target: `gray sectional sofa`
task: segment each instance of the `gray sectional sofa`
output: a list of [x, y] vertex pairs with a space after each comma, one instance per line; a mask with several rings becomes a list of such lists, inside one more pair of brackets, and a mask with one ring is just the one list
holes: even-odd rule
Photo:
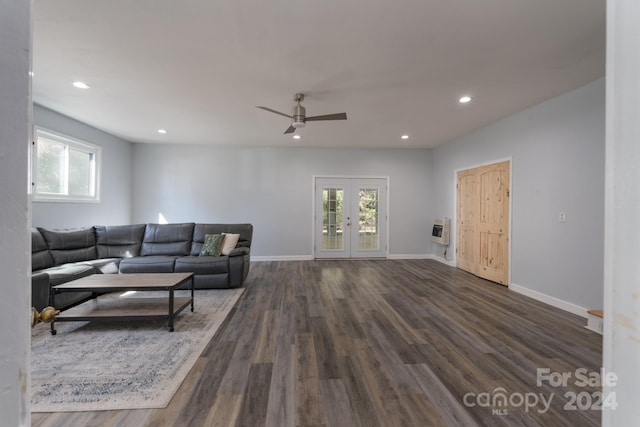
[[[249, 272], [251, 243], [253, 231], [252, 224], [220, 224], [178, 223], [174, 224], [143, 224], [112, 226], [97, 226], [85, 228], [59, 230], [42, 228], [32, 228], [32, 305], [39, 310], [49, 305], [50, 287], [93, 274], [161, 273], [166, 272], [193, 272], [195, 289], [224, 288], [233, 288], [242, 286]], [[239, 234], [238, 244], [227, 255], [213, 256], [199, 256], [207, 234], [224, 234]], [[90, 298], [91, 293], [61, 293], [56, 298], [57, 309], [64, 309]]]

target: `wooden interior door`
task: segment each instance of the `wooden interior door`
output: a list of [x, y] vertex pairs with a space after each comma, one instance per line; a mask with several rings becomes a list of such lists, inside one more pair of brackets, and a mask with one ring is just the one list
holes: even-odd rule
[[472, 170], [458, 172], [456, 188], [457, 192], [456, 241], [456, 257], [457, 267], [477, 275], [477, 258], [478, 258], [476, 241], [477, 203], [476, 173]]
[[510, 191], [509, 186], [510, 162], [506, 161], [459, 172], [457, 176], [457, 205], [457, 266], [465, 270], [484, 278], [508, 286], [509, 246], [508, 240], [509, 232], [509, 203]]

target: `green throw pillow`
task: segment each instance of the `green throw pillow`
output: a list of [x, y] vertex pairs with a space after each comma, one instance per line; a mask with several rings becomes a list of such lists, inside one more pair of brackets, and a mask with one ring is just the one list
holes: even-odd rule
[[222, 246], [224, 239], [224, 235], [220, 234], [206, 234], [204, 242], [200, 252], [199, 256], [220, 256]]

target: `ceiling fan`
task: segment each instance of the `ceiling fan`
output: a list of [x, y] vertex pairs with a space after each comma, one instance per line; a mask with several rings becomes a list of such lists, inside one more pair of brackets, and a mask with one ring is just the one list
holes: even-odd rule
[[304, 127], [307, 121], [334, 120], [346, 120], [347, 116], [346, 113], [340, 113], [306, 117], [306, 109], [300, 104], [304, 99], [304, 93], [295, 93], [294, 99], [297, 103], [292, 109], [291, 115], [286, 114], [264, 106], [258, 106], [256, 107], [276, 114], [291, 118], [292, 122], [291, 125], [285, 130], [284, 134], [292, 133], [295, 132], [296, 128]]

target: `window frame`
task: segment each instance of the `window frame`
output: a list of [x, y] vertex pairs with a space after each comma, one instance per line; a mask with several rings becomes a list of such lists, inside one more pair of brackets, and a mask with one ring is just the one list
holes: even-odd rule
[[[94, 144], [64, 135], [41, 127], [36, 126], [34, 127], [31, 156], [31, 187], [32, 201], [37, 202], [49, 202], [100, 203], [100, 186], [101, 169], [102, 147]], [[93, 194], [86, 196], [38, 192], [36, 183], [38, 178], [38, 160], [37, 151], [40, 138], [65, 145], [65, 156], [68, 156], [69, 149], [76, 150], [94, 156], [90, 166], [92, 170], [90, 186]], [[68, 193], [68, 177], [66, 184]], [[67, 174], [69, 172], [67, 163]]]

